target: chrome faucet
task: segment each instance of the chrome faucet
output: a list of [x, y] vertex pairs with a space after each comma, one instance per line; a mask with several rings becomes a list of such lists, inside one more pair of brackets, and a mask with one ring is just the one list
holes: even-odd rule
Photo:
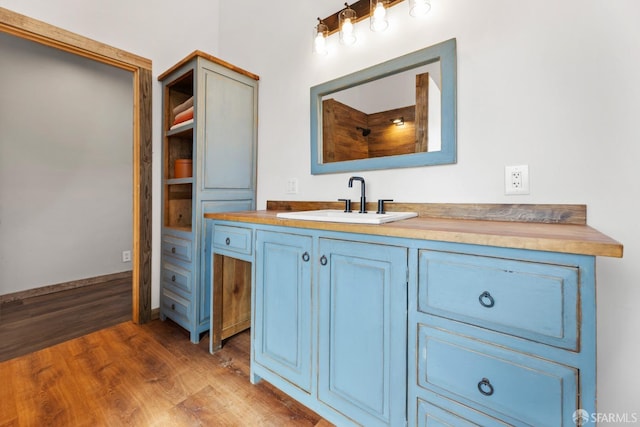
[[353, 180], [360, 181], [361, 185], [361, 186], [360, 208], [359, 213], [366, 213], [366, 205], [365, 186], [365, 182], [364, 178], [356, 176], [352, 176], [351, 178], [350, 176], [348, 183], [348, 187], [351, 188], [353, 187]]

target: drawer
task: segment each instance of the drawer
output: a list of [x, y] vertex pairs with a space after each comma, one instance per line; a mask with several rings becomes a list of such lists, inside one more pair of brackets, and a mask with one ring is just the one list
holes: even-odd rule
[[420, 324], [418, 331], [418, 382], [419, 386], [448, 396], [497, 417], [504, 416], [532, 426], [551, 426], [572, 425], [572, 414], [579, 407], [577, 391], [578, 371], [570, 367], [477, 341]]
[[164, 315], [170, 318], [184, 328], [189, 329], [190, 320], [189, 307], [190, 301], [166, 289], [164, 289], [162, 293], [162, 310]]
[[[482, 414], [451, 402], [446, 409], [430, 402], [426, 400], [418, 399], [417, 404], [417, 427], [448, 427], [452, 426], [459, 427], [492, 426], [500, 426], [507, 427], [509, 424], [488, 416]], [[473, 417], [473, 421], [462, 416], [463, 412], [467, 412]]]
[[191, 275], [190, 271], [184, 269], [167, 261], [163, 260], [161, 272], [161, 278], [163, 286], [166, 286], [177, 289], [184, 293], [189, 294], [192, 292], [192, 288]]
[[247, 228], [220, 225], [216, 224], [213, 228], [213, 246], [216, 248], [248, 255], [252, 254], [252, 230]]
[[497, 258], [423, 250], [419, 258], [419, 285], [418, 310], [424, 312], [460, 321], [567, 349], [578, 350], [578, 327], [579, 275], [578, 268]]
[[190, 240], [179, 238], [174, 236], [166, 235], [162, 235], [162, 253], [166, 255], [174, 257], [181, 260], [190, 262], [192, 259], [192, 245]]

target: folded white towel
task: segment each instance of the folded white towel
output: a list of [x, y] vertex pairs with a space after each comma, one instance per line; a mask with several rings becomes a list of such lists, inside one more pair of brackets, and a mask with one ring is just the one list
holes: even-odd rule
[[170, 130], [173, 130], [179, 127], [189, 124], [193, 123], [194, 119], [190, 119], [176, 124], [170, 127]]

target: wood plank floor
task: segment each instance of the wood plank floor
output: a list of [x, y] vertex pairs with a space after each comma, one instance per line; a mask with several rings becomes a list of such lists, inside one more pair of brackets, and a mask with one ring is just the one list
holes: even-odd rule
[[38, 350], [106, 327], [115, 325], [131, 319], [132, 307], [132, 290], [131, 277], [47, 294], [4, 303], [0, 303], [0, 362]]
[[0, 363], [0, 426], [281, 426], [331, 426], [325, 420], [264, 382], [252, 386], [249, 381], [250, 332], [246, 331], [227, 340], [221, 350], [212, 355], [208, 351], [208, 335], [197, 345], [191, 344], [187, 332], [172, 322], [155, 320], [145, 325], [137, 325], [127, 322], [20, 357]]

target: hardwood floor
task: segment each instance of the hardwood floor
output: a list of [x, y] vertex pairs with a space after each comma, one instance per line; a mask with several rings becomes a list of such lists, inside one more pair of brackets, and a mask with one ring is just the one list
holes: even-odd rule
[[38, 350], [110, 326], [118, 324], [131, 319], [132, 307], [132, 281], [129, 277], [124, 279], [112, 280], [101, 283], [8, 302], [0, 303], [0, 362]]
[[250, 332], [246, 331], [228, 339], [221, 350], [212, 355], [208, 351], [208, 335], [197, 345], [191, 344], [187, 332], [170, 321], [155, 320], [145, 325], [135, 325], [129, 321], [0, 364], [0, 426], [281, 426], [331, 426], [325, 420], [264, 382], [253, 386], [249, 381]]

